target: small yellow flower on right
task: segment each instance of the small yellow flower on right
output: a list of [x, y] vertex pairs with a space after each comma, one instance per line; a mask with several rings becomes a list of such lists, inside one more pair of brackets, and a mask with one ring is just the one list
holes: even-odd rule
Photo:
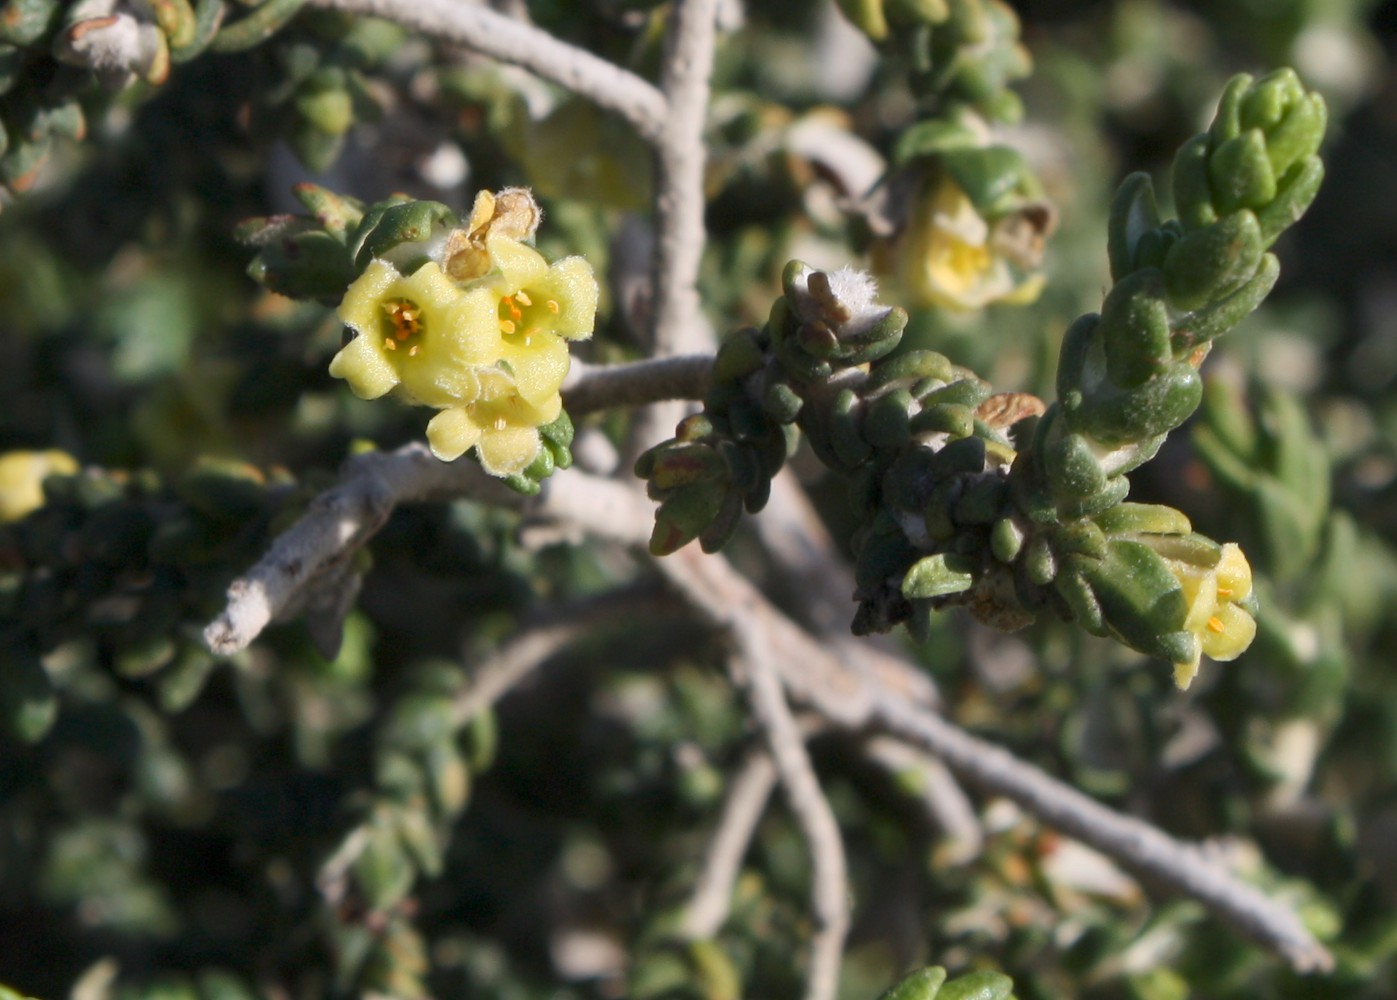
[[1221, 558], [1214, 567], [1205, 568], [1169, 559], [1165, 562], [1180, 581], [1189, 610], [1183, 628], [1198, 638], [1197, 650], [1191, 660], [1174, 664], [1175, 682], [1180, 689], [1186, 689], [1197, 674], [1202, 654], [1221, 662], [1233, 660], [1249, 647], [1255, 636], [1257, 628], [1255, 618], [1238, 603], [1244, 601], [1252, 592], [1252, 571], [1239, 546], [1234, 543], [1223, 544]]

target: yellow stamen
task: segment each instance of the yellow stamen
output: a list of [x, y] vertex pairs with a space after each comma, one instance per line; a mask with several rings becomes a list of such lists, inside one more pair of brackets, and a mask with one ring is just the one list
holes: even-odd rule
[[1217, 592], [1219, 599], [1226, 599], [1231, 597], [1234, 591], [1230, 588], [1219, 586]]
[[521, 290], [514, 295], [513, 298], [526, 307], [531, 306], [532, 302], [525, 291]]
[[1217, 634], [1222, 634], [1225, 630], [1223, 623], [1217, 616], [1211, 616], [1206, 624], [1208, 630]]
[[391, 350], [397, 350], [397, 345], [392, 338], [385, 338], [384, 345], [386, 349]]
[[560, 307], [557, 301], [552, 299], [550, 299], [545, 301], [545, 306], [550, 313], [557, 315], [560, 311]]
[[421, 309], [408, 301], [383, 303], [383, 307], [389, 316], [394, 328], [393, 337], [399, 341], [404, 341], [421, 332], [421, 325], [420, 321]]
[[415, 357], [418, 353], [419, 349], [419, 345], [413, 345], [408, 352], [409, 357]]
[[502, 320], [500, 323], [501, 330], [506, 334], [514, 334], [516, 329], [515, 323], [509, 320]]
[[507, 420], [503, 417], [497, 417], [493, 423], [493, 428], [497, 431], [504, 431], [507, 427]]

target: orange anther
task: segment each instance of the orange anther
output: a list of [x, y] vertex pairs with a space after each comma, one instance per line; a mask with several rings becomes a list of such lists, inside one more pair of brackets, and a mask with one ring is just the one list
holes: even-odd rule
[[1223, 633], [1225, 630], [1223, 623], [1216, 615], [1209, 618], [1206, 627], [1213, 632], [1219, 634]]

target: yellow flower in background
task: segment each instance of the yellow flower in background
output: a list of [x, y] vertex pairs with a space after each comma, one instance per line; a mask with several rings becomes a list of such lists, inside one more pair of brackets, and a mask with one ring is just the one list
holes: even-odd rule
[[1221, 557], [1215, 567], [1205, 568], [1166, 558], [1167, 565], [1180, 581], [1189, 610], [1183, 627], [1198, 639], [1198, 650], [1190, 661], [1175, 664], [1175, 682], [1180, 689], [1187, 688], [1198, 671], [1201, 654], [1221, 662], [1233, 660], [1249, 647], [1256, 634], [1256, 622], [1250, 613], [1238, 604], [1252, 593], [1252, 576], [1250, 567], [1239, 546], [1234, 543], [1223, 544]]
[[44, 506], [43, 481], [48, 475], [70, 475], [79, 472], [77, 460], [62, 450], [53, 449], [44, 451], [18, 450], [0, 454], [0, 523], [18, 520]]
[[492, 475], [503, 477], [520, 473], [534, 461], [542, 444], [538, 428], [557, 419], [562, 409], [561, 397], [556, 391], [536, 405], [524, 398], [512, 378], [501, 369], [482, 372], [480, 396], [465, 405], [441, 410], [427, 427], [428, 442], [434, 454], [443, 461], [452, 461], [474, 447], [482, 468]]
[[[1046, 280], [1041, 273], [1030, 273], [1025, 264], [1037, 266], [1033, 246], [1018, 247], [1024, 236], [1034, 237], [1030, 226], [1027, 232], [1016, 214], [991, 223], [981, 216], [962, 188], [946, 173], [940, 173], [926, 186], [916, 202], [913, 218], [895, 246], [882, 254], [881, 266], [895, 273], [906, 291], [918, 304], [962, 311], [981, 309], [993, 303], [1026, 304], [1036, 300]], [[1036, 251], [1041, 254], [1041, 236]]]

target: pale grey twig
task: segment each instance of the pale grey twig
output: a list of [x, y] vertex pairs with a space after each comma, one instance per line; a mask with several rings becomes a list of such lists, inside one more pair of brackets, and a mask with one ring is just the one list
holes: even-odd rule
[[661, 90], [668, 103], [668, 115], [656, 143], [657, 165], [655, 219], [656, 241], [655, 271], [657, 288], [653, 322], [654, 350], [659, 357], [706, 346], [692, 341], [701, 328], [697, 277], [705, 242], [703, 173], [706, 156], [704, 132], [716, 38], [717, 0], [679, 0], [673, 11], [662, 64]]
[[[770, 565], [785, 589], [792, 594], [797, 615], [839, 657], [880, 669], [884, 678], [906, 689], [909, 684], [922, 695], [917, 699], [932, 709], [940, 706], [939, 696], [925, 671], [902, 655], [895, 644], [883, 637], [855, 639], [848, 632], [854, 588], [853, 576], [824, 524], [789, 467], [774, 478], [769, 504], [753, 522], [756, 533], [770, 559]], [[920, 785], [916, 793], [933, 821], [945, 835], [949, 860], [964, 860], [978, 855], [983, 839], [977, 816], [964, 791], [940, 761], [920, 750], [885, 736], [876, 736], [863, 746], [870, 760], [891, 772], [915, 771]]]
[[[889, 637], [853, 638], [848, 629], [855, 586], [853, 575], [794, 472], [788, 467], [774, 478], [769, 503], [752, 525], [768, 556], [771, 570], [803, 624], [820, 636], [822, 642], [847, 662], [857, 662], [882, 674], [885, 683], [919, 693], [917, 700], [933, 709], [940, 708], [940, 697], [926, 671], [907, 658]], [[874, 737], [864, 745], [871, 761], [890, 770], [916, 770], [920, 786], [917, 792], [927, 812], [945, 835], [944, 857], [954, 863], [978, 855], [983, 839], [979, 822], [964, 790], [940, 761], [922, 751], [886, 737]]]
[[714, 357], [710, 354], [663, 357], [631, 362], [603, 365], [595, 365], [575, 360], [563, 387], [564, 405], [570, 416], [575, 419], [592, 412], [615, 407], [631, 407], [669, 400], [701, 400], [711, 387]]
[[677, 589], [720, 628], [761, 631], [773, 664], [794, 699], [839, 726], [860, 732], [872, 729], [885, 731], [940, 758], [960, 779], [1010, 799], [1045, 822], [1161, 884], [1202, 902], [1213, 914], [1285, 958], [1299, 972], [1331, 969], [1333, 956], [1311, 935], [1293, 910], [1245, 882], [1200, 850], [1137, 818], [1118, 813], [992, 743], [978, 739], [910, 698], [876, 671], [853, 669], [769, 604], [760, 592], [721, 558], [707, 558], [690, 548], [658, 562]]
[[758, 747], [749, 752], [742, 761], [736, 773], [728, 779], [726, 795], [715, 832], [709, 843], [698, 878], [685, 906], [681, 922], [681, 933], [689, 939], [700, 940], [715, 937], [729, 916], [733, 890], [745, 854], [777, 781], [776, 767], [765, 747]]
[[938, 855], [953, 864], [963, 863], [979, 856], [983, 847], [983, 830], [972, 803], [955, 778], [938, 758], [899, 739], [879, 733], [865, 741], [863, 749], [869, 760], [888, 772], [907, 792], [921, 802], [927, 816], [943, 836], [943, 847], [938, 849]]
[[330, 856], [322, 863], [316, 879], [317, 888], [330, 905], [337, 905], [347, 893], [349, 873], [355, 861], [362, 855], [369, 845], [370, 831], [366, 824], [358, 824], [345, 838]]
[[[704, 133], [716, 37], [718, 0], [681, 0], [673, 6], [662, 65], [661, 90], [668, 104], [668, 117], [653, 144], [656, 164], [654, 214], [655, 247], [651, 320], [651, 352], [656, 358], [697, 351], [711, 346], [701, 309], [697, 283], [705, 242], [703, 173], [706, 155]], [[658, 405], [638, 415], [632, 431], [633, 450], [640, 451], [669, 436], [684, 408], [677, 404]]]
[[1241, 880], [1198, 847], [1177, 840], [1145, 821], [1118, 813], [1016, 757], [1003, 748], [970, 735], [939, 716], [893, 698], [874, 698], [873, 724], [940, 757], [961, 779], [1011, 799], [1044, 822], [1108, 855], [1134, 871], [1201, 902], [1211, 912], [1286, 959], [1297, 972], [1329, 971], [1334, 958], [1310, 933], [1295, 911]]
[[753, 529], [777, 572], [782, 586], [799, 605], [799, 618], [816, 632], [848, 638], [853, 608], [854, 578], [823, 522], [789, 467], [773, 478], [770, 497], [760, 516], [752, 519]]
[[619, 625], [634, 627], [636, 620], [653, 621], [658, 613], [674, 608], [675, 602], [665, 594], [649, 590], [621, 590], [566, 604], [546, 607], [530, 615], [530, 621], [476, 667], [468, 684], [454, 699], [452, 710], [453, 723], [463, 727], [480, 712], [494, 704], [551, 658], [583, 638]]
[[652, 514], [650, 505], [639, 491], [617, 482], [574, 472], [559, 473], [571, 485], [561, 490], [554, 488], [559, 479], [549, 480], [539, 498], [522, 498], [467, 459], [448, 464], [438, 460], [422, 444], [412, 444], [391, 452], [372, 452], [349, 459], [338, 485], [315, 498], [304, 515], [274, 541], [265, 555], [229, 587], [227, 607], [204, 631], [204, 640], [213, 652], [226, 656], [247, 647], [269, 623], [296, 607], [301, 592], [337, 566], [376, 533], [399, 502], [470, 497], [566, 520], [594, 534], [631, 544], [644, 544]]
[[808, 848], [811, 861], [811, 902], [815, 922], [804, 1000], [835, 1000], [849, 920], [847, 864], [841, 831], [806, 750], [804, 739], [786, 700], [785, 690], [769, 656], [764, 631], [737, 616], [729, 621], [740, 650], [739, 662], [753, 715], [762, 730], [789, 803]]
[[449, 0], [310, 0], [311, 5], [391, 21], [423, 34], [460, 45], [508, 64], [519, 66], [588, 99], [626, 119], [643, 137], [654, 144], [669, 127], [669, 110], [664, 95], [650, 82], [581, 48], [569, 44], [536, 27], [481, 6]]
[[812, 907], [815, 923], [805, 994], [806, 1000], [834, 1000], [849, 923], [847, 865], [840, 829], [807, 753], [803, 735], [791, 711], [778, 666], [779, 662], [774, 630], [768, 626], [777, 614], [773, 608], [765, 618], [751, 613], [752, 607], [730, 606], [723, 595], [704, 585], [706, 574], [687, 572], [701, 563], [711, 566], [727, 564], [687, 549], [659, 562], [672, 584], [714, 625], [730, 634], [737, 648], [733, 661], [735, 680], [746, 690], [753, 715], [768, 746], [789, 803], [811, 855]]

